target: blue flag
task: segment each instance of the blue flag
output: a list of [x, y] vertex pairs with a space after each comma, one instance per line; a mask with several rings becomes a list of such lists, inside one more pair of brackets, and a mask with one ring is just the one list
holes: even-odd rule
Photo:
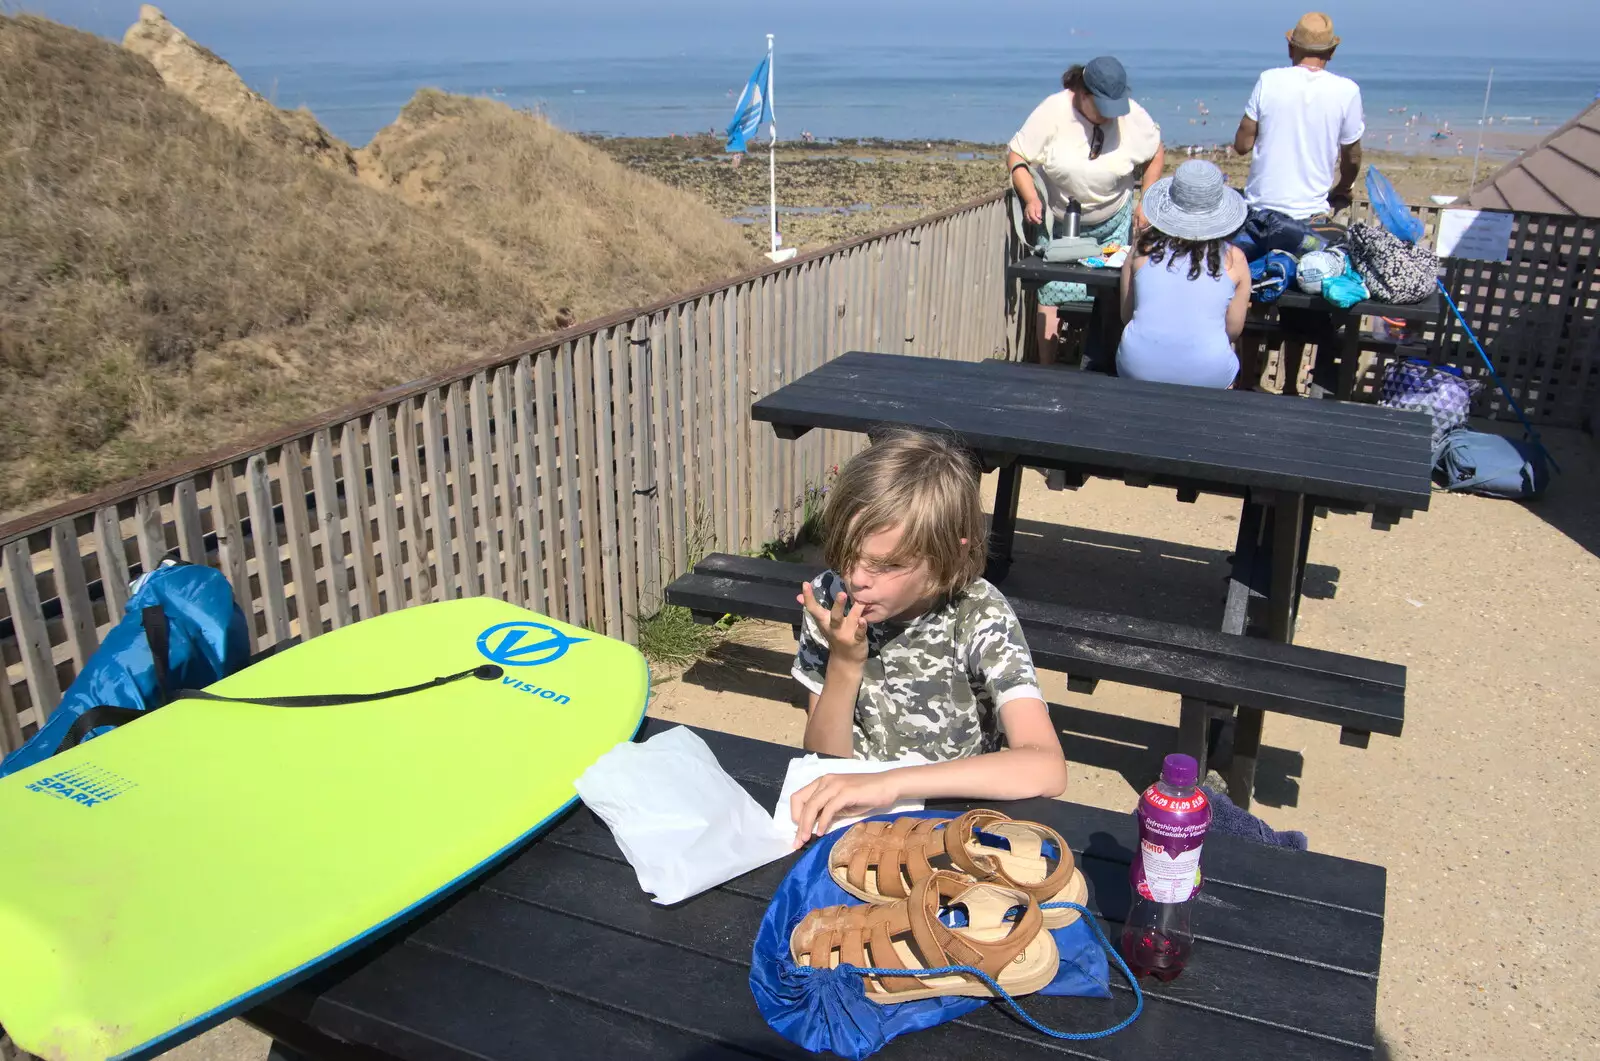
[[746, 152], [746, 139], [755, 134], [762, 122], [774, 122], [771, 96], [770, 55], [763, 58], [751, 76], [739, 99], [734, 116], [727, 130], [728, 143], [725, 150], [729, 153]]

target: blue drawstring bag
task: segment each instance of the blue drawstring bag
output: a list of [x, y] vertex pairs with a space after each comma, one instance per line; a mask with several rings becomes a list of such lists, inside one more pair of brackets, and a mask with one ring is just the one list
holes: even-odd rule
[[[158, 708], [180, 689], [201, 689], [242, 668], [250, 654], [248, 627], [225, 576], [213, 568], [168, 560], [135, 582], [122, 619], [108, 634], [66, 691], [58, 707], [31, 738], [0, 762], [0, 778], [47, 759], [61, 749], [81, 716], [97, 708], [124, 709], [117, 717]], [[100, 735], [113, 727], [109, 725], [92, 727], [81, 739]]]
[[[837, 830], [815, 841], [780, 884], [763, 918], [753, 950], [750, 985], [759, 1010], [772, 1028], [789, 1040], [810, 1051], [829, 1051], [852, 1061], [869, 1056], [900, 1035], [933, 1027], [983, 1006], [988, 999], [964, 996], [946, 996], [883, 1006], [866, 998], [862, 974], [850, 969], [816, 969], [797, 965], [790, 956], [790, 938], [796, 926], [811, 910], [838, 905], [861, 905], [861, 901], [840, 888], [828, 874], [829, 852], [846, 830]], [[1039, 994], [1110, 998], [1108, 962], [1099, 935], [1086, 916], [1052, 933], [1061, 959], [1058, 975]], [[949, 812], [925, 811], [872, 819], [889, 821], [902, 816], [952, 818]], [[1086, 1039], [1109, 1033], [1056, 1034], [1063, 1038]], [[1138, 1010], [1111, 1031], [1121, 1030], [1138, 1015]]]

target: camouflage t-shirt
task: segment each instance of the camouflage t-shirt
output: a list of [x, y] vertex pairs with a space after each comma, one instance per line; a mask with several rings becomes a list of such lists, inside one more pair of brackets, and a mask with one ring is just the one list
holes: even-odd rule
[[[1042, 697], [1033, 663], [1020, 624], [1002, 593], [981, 578], [930, 611], [905, 623], [885, 622], [868, 624], [868, 652], [855, 710], [853, 750], [857, 759], [887, 761], [913, 754], [930, 761], [945, 761], [998, 750], [1002, 745], [997, 709], [1011, 700]], [[807, 612], [792, 673], [811, 692], [821, 694], [829, 656], [827, 637]], [[818, 600], [829, 609], [844, 583], [831, 569], [813, 580]]]

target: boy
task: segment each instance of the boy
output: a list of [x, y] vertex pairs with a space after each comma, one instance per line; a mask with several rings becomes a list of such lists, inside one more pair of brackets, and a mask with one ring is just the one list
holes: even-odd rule
[[844, 467], [830, 493], [824, 516], [828, 570], [800, 590], [806, 614], [793, 674], [810, 692], [804, 747], [809, 751], [881, 761], [911, 757], [924, 763], [868, 775], [827, 775], [797, 792], [791, 801], [798, 845], [826, 832], [835, 818], [909, 798], [1015, 799], [1059, 796], [1068, 785], [1066, 764], [1018, 621], [1003, 595], [981, 577], [985, 556], [979, 470], [965, 449], [939, 436], [906, 430], [886, 432]]

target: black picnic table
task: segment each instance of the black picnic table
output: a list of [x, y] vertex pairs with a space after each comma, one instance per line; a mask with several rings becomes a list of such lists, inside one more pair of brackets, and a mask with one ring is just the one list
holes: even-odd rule
[[[1366, 315], [1429, 325], [1439, 320], [1443, 304], [1437, 290], [1418, 303], [1394, 304], [1369, 299], [1343, 309], [1321, 297], [1295, 289], [1284, 292], [1271, 304], [1251, 302], [1252, 323], [1259, 325], [1270, 308], [1314, 311], [1328, 314], [1330, 334], [1338, 332], [1341, 342], [1335, 351], [1340, 367], [1337, 389], [1330, 397], [1348, 400], [1354, 395], [1361, 343], [1360, 319]], [[1030, 291], [1049, 281], [1083, 283], [1094, 297], [1094, 313], [1107, 357], [1114, 355], [1123, 327], [1119, 299], [1121, 269], [1093, 267], [1079, 262], [1051, 263], [1037, 257], [1010, 261], [1005, 272], [1007, 281], [1021, 281]], [[1248, 327], [1244, 343], [1257, 343]], [[1247, 368], [1257, 357], [1241, 357]]]
[[[815, 427], [865, 433], [889, 425], [951, 432], [1000, 471], [991, 524], [988, 577], [1001, 582], [1010, 570], [1023, 466], [1058, 469], [1079, 485], [1089, 476], [1121, 479], [1135, 486], [1175, 486], [1179, 501], [1194, 501], [1200, 492], [1244, 498], [1222, 631], [1247, 633], [1251, 597], [1264, 598], [1265, 637], [1292, 643], [1315, 513], [1319, 510], [1371, 511], [1374, 528], [1385, 529], [1429, 504], [1431, 491], [1431, 421], [1425, 414], [1347, 402], [1287, 400], [1272, 394], [1190, 387], [1001, 361], [972, 362], [850, 351], [753, 403], [752, 419], [772, 423], [779, 438], [796, 438]], [[1264, 720], [1260, 710], [1240, 708], [1233, 743], [1236, 775], [1248, 793]]]
[[[244, 1018], [275, 1038], [282, 1056], [421, 1061], [522, 1061], [533, 1058], [809, 1058], [765, 1025], [747, 985], [753, 940], [769, 899], [795, 859], [793, 855], [670, 908], [648, 899], [604, 824], [581, 805], [501, 865], [442, 905], [339, 964], [247, 1013]], [[1195, 916], [1197, 940], [1189, 968], [1167, 985], [1145, 980], [1145, 1012], [1132, 1026], [1108, 1038], [1076, 1042], [1046, 1039], [993, 1003], [941, 1027], [903, 1036], [876, 1056], [919, 1061], [1054, 1058], [1146, 1059], [1179, 1050], [1192, 1061], [1367, 1059], [1374, 1055], [1377, 984], [1385, 913], [1386, 870], [1379, 866], [1212, 835], [1205, 848], [1206, 883]], [[1064, 835], [1088, 882], [1091, 908], [1109, 939], [1117, 940], [1129, 903], [1128, 867], [1137, 840], [1132, 816], [1051, 799], [985, 805], [1052, 826]], [[699, 730], [722, 764], [763, 806], [772, 806], [795, 749], [712, 731]], [[1133, 1011], [1132, 991], [1113, 967], [1111, 1000], [1027, 996], [1025, 1009], [1047, 1025], [1069, 1032], [1108, 1028]], [[641, 739], [672, 725], [648, 718]], [[975, 804], [937, 803], [955, 813]]]

